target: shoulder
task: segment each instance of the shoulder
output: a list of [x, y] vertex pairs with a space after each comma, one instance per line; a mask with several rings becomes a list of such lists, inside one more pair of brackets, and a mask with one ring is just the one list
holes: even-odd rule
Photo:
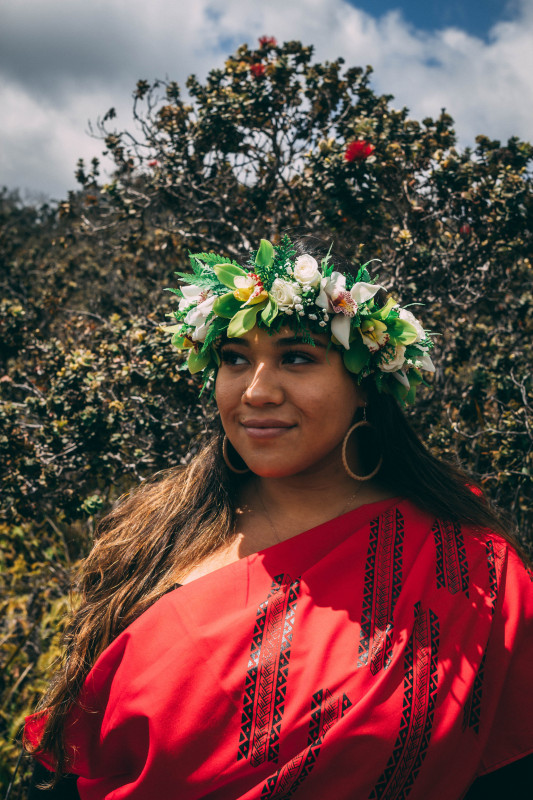
[[[528, 609], [533, 591], [533, 575], [530, 568], [525, 563], [512, 542], [496, 531], [462, 522], [439, 517], [427, 511], [422, 510], [411, 501], [403, 499], [389, 512], [399, 516], [404, 530], [404, 546], [405, 556], [409, 553], [413, 565], [418, 573], [425, 572], [433, 576], [428, 585], [432, 585], [451, 599], [463, 595], [468, 601], [480, 602], [483, 607], [487, 601], [495, 611], [502, 589], [508, 602], [523, 603]], [[384, 527], [387, 521], [383, 520]]]

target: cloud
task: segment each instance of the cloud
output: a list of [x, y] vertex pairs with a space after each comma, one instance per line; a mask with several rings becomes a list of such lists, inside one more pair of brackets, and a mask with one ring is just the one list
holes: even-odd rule
[[514, 134], [530, 139], [533, 128], [533, 47], [533, 5], [530, 0], [515, 0], [512, 18], [493, 27], [485, 41], [454, 27], [428, 33], [407, 22], [399, 11], [374, 17], [340, 0], [269, 0], [197, 0], [186, 3], [169, 0], [93, 0], [10, 0], [4, 9], [0, 37], [0, 106], [3, 110], [0, 183], [44, 191], [58, 197], [74, 186], [73, 173], [78, 156], [88, 159], [101, 152], [101, 144], [87, 137], [87, 123], [114, 105], [119, 112], [118, 126], [131, 127], [131, 94], [138, 78], [172, 77], [182, 84], [192, 71], [204, 77], [209, 69], [222, 63], [224, 56], [243, 40], [253, 45], [261, 34], [275, 35], [279, 40], [298, 39], [315, 46], [317, 59], [344, 57], [347, 65], [374, 65], [374, 90], [395, 95], [394, 106], [409, 106], [412, 117], [436, 116], [444, 106], [454, 118], [461, 143], [470, 144], [478, 133], [504, 139]]

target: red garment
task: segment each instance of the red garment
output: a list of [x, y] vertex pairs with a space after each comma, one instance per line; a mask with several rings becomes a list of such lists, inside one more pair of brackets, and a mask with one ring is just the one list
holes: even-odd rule
[[[185, 800], [356, 799], [458, 800], [475, 778], [533, 752], [533, 697], [530, 686], [533, 675], [533, 588], [529, 574], [511, 547], [496, 534], [476, 534], [464, 527], [436, 521], [406, 501], [390, 500], [367, 505], [265, 550], [217, 570], [163, 596], [103, 652], [86, 681], [82, 701], [97, 713], [77, 711], [66, 729], [67, 740], [75, 752], [70, 770], [79, 774], [78, 787], [82, 800]], [[27, 735], [35, 741], [39, 731], [34, 717], [28, 720]]]

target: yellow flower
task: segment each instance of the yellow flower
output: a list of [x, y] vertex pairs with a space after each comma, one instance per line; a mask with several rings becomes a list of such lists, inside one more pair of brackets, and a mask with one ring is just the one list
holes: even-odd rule
[[387, 330], [386, 324], [379, 320], [374, 318], [363, 320], [359, 329], [364, 343], [371, 352], [375, 352], [383, 348], [388, 343], [390, 336]]
[[268, 293], [264, 290], [263, 285], [259, 278], [254, 274], [247, 276], [236, 276], [234, 280], [234, 284], [236, 288], [233, 293], [236, 299], [247, 305], [252, 305], [260, 302], [268, 298]]

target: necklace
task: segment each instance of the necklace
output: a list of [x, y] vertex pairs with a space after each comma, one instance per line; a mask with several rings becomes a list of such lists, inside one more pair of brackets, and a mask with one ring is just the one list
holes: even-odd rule
[[[265, 503], [257, 487], [255, 487], [255, 492], [264, 512], [266, 518], [274, 534], [277, 543], [281, 542], [280, 534], [269, 513]], [[353, 501], [362, 489], [362, 484], [357, 487], [355, 492], [351, 494], [346, 502], [341, 509], [335, 516], [341, 516], [346, 512]]]

